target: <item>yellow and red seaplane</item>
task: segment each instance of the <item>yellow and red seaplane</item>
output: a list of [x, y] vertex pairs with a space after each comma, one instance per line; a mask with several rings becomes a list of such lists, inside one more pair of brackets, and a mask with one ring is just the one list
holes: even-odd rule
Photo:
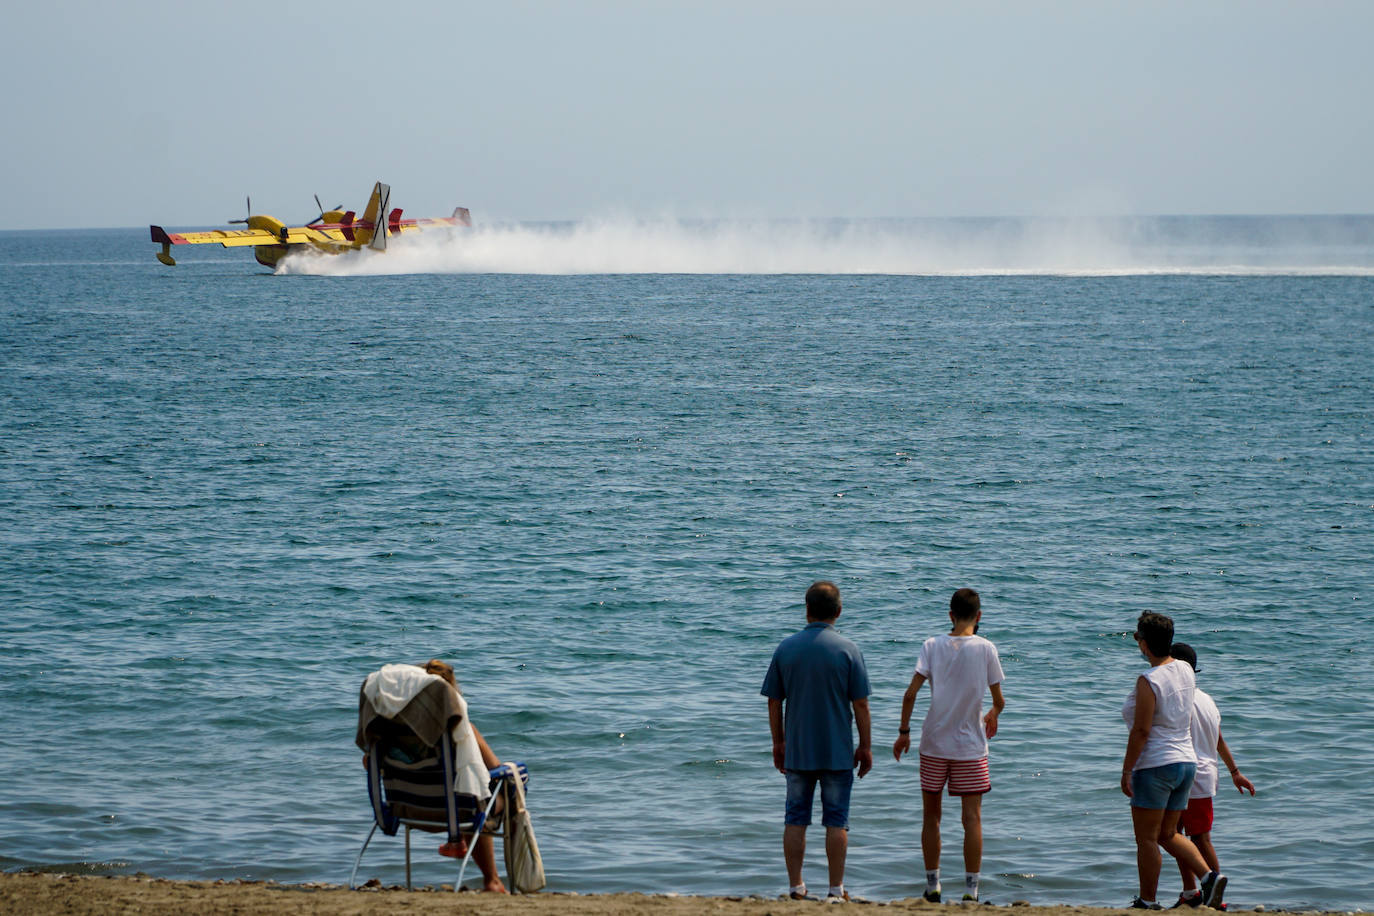
[[176, 265], [169, 246], [189, 244], [219, 244], [225, 247], [253, 246], [257, 262], [273, 269], [286, 254], [309, 250], [330, 254], [339, 254], [364, 248], [379, 251], [386, 250], [388, 236], [414, 231], [430, 226], [471, 226], [470, 211], [460, 206], [447, 218], [402, 219], [402, 211], [399, 207], [388, 213], [390, 189], [387, 184], [377, 181], [361, 218], [357, 218], [354, 210], [324, 209], [315, 220], [303, 226], [289, 227], [275, 217], [251, 214], [251, 200], [248, 218], [229, 222], [246, 224], [247, 228], [170, 234], [160, 226], [150, 225], [152, 241], [163, 246], [156, 258], [167, 266]]

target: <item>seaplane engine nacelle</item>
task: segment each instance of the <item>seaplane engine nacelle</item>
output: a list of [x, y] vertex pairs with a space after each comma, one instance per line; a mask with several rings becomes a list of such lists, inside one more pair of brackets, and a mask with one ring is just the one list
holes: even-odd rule
[[288, 227], [280, 220], [274, 217], [265, 215], [251, 215], [246, 219], [246, 224], [249, 229], [253, 229], [267, 231], [285, 242], [288, 232]]

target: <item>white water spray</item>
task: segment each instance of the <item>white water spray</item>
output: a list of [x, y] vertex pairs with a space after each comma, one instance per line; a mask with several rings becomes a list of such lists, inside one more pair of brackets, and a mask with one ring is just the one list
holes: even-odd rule
[[998, 275], [1265, 274], [1374, 274], [1374, 218], [1169, 218], [1021, 220], [1013, 219], [749, 221], [695, 221], [614, 218], [555, 224], [506, 224], [408, 234], [392, 239], [385, 254], [366, 250], [335, 256], [308, 253], [284, 258], [278, 273], [341, 276], [395, 274], [487, 273], [571, 275], [590, 274], [863, 274], [961, 276]]

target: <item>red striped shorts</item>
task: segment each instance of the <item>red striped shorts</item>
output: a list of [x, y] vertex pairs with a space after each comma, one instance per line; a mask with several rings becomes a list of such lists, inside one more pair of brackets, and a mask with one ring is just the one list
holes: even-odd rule
[[922, 755], [920, 757], [920, 775], [922, 792], [941, 793], [947, 781], [951, 796], [977, 795], [989, 792], [991, 785], [987, 756], [977, 760], [952, 760]]

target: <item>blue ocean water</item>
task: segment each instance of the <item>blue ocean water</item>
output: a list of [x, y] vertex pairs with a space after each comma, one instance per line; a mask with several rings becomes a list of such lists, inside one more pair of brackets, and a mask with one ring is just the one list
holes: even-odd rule
[[[900, 700], [922, 639], [945, 628], [948, 593], [967, 584], [983, 593], [983, 633], [1000, 647], [1008, 706], [992, 750], [993, 792], [985, 801], [985, 899], [1124, 905], [1136, 888], [1129, 811], [1116, 783], [1126, 732], [1118, 710], [1142, 664], [1128, 635], [1142, 609], [1168, 612], [1201, 656], [1199, 682], [1220, 704], [1226, 739], [1260, 794], [1242, 799], [1223, 784], [1214, 836], [1237, 906], [1367, 908], [1374, 899], [1374, 795], [1366, 774], [1374, 740], [1374, 664], [1374, 220], [1136, 222], [1089, 251], [1074, 233], [964, 223], [846, 227], [510, 227], [397, 254], [398, 276], [381, 264], [295, 264], [293, 271], [367, 276], [269, 276], [243, 252], [197, 249], [172, 270], [155, 262], [144, 230], [0, 233], [0, 705], [8, 721], [0, 749], [0, 868], [343, 882], [371, 821], [359, 753], [352, 743], [360, 681], [383, 662], [452, 660], [478, 724], [500, 755], [529, 761], [534, 821], [552, 890], [779, 893], [783, 780], [771, 767], [762, 677], [775, 642], [803, 625], [802, 592], [816, 578], [836, 580], [846, 601], [839, 628], [864, 649], [873, 678], [876, 768], [854, 790], [849, 887], [879, 900], [920, 893], [919, 792], [915, 762], [891, 760]], [[363, 862], [363, 875], [402, 881], [400, 841], [380, 841]], [[453, 881], [455, 866], [420, 847], [417, 881]], [[958, 818], [946, 818], [944, 873], [961, 872]], [[819, 836], [813, 836], [807, 875], [824, 881]]]

